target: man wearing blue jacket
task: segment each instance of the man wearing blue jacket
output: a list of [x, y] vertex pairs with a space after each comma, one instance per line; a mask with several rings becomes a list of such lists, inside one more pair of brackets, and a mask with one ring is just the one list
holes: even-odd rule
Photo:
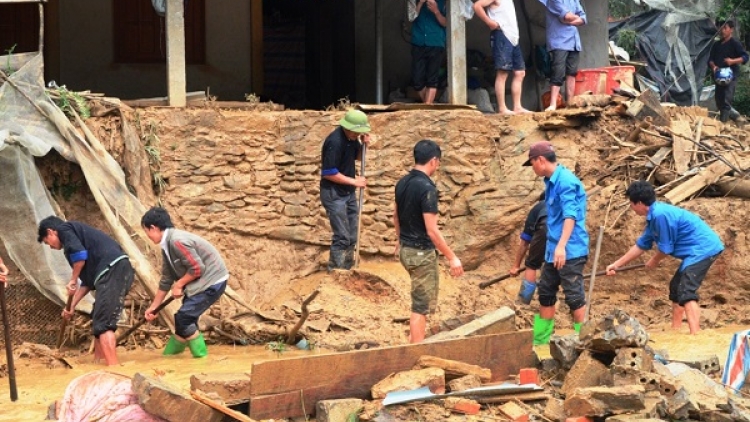
[[656, 243], [657, 251], [646, 264], [646, 268], [655, 268], [666, 256], [670, 255], [683, 261], [670, 282], [669, 297], [672, 304], [672, 329], [681, 328], [683, 317], [687, 317], [690, 334], [696, 334], [699, 330], [700, 308], [698, 304], [699, 297], [697, 291], [711, 266], [725, 248], [719, 237], [701, 218], [686, 210], [665, 203], [657, 202], [653, 186], [648, 181], [636, 181], [631, 184], [626, 191], [632, 209], [637, 215], [646, 217], [646, 226], [643, 233], [634, 246], [620, 258], [606, 268], [608, 275], [615, 275], [617, 270], [650, 249]]

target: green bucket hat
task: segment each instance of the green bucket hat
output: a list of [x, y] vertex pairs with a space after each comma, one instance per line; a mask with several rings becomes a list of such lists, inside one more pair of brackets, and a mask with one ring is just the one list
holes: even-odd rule
[[352, 109], [346, 112], [344, 118], [339, 121], [340, 125], [345, 129], [351, 131], [359, 133], [369, 133], [371, 130], [367, 117], [365, 113], [359, 110]]

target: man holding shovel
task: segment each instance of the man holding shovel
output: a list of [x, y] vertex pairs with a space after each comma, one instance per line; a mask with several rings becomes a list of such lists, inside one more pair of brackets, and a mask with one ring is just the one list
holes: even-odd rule
[[637, 215], [646, 217], [646, 226], [641, 236], [630, 250], [606, 268], [608, 276], [615, 275], [618, 269], [639, 256], [656, 244], [657, 250], [653, 257], [646, 263], [646, 268], [656, 268], [667, 255], [671, 255], [683, 261], [671, 280], [669, 287], [669, 298], [672, 303], [672, 329], [680, 329], [683, 317], [687, 317], [690, 334], [696, 334], [700, 329], [699, 324], [700, 308], [698, 304], [699, 297], [697, 291], [711, 266], [724, 248], [719, 236], [698, 216], [681, 208], [657, 201], [654, 187], [648, 181], [634, 181], [626, 191], [631, 208]]
[[[104, 233], [88, 225], [74, 221], [65, 221], [55, 216], [49, 216], [39, 223], [37, 240], [55, 250], [62, 250], [72, 269], [70, 280], [67, 285], [68, 294], [73, 295], [70, 307], [63, 310], [62, 317], [69, 320], [74, 314], [74, 309], [81, 299], [91, 290], [97, 291], [92, 313], [95, 357], [97, 361], [102, 359], [110, 366], [118, 364], [115, 333], [124, 303], [124, 298], [131, 286], [134, 278], [134, 271], [127, 256], [118, 243]], [[78, 288], [78, 279], [82, 282]]]
[[433, 140], [421, 140], [414, 147], [415, 166], [409, 174], [400, 179], [395, 188], [395, 199], [393, 220], [399, 242], [395, 251], [405, 269], [409, 272], [411, 279], [411, 293], [412, 303], [410, 321], [410, 343], [420, 343], [425, 337], [427, 315], [434, 312], [437, 304], [439, 285], [438, 258], [438, 250], [449, 260], [451, 276], [458, 277], [464, 273], [461, 262], [448, 245], [440, 232], [438, 225], [438, 200], [436, 186], [430, 177], [436, 172], [440, 164], [441, 152], [440, 147]]
[[170, 290], [174, 298], [183, 298], [181, 307], [175, 315], [175, 334], [171, 336], [162, 355], [172, 355], [182, 353], [187, 346], [195, 358], [207, 356], [207, 349], [203, 335], [198, 329], [198, 320], [221, 296], [226, 289], [229, 273], [221, 256], [214, 246], [204, 239], [192, 233], [176, 229], [167, 211], [160, 207], [153, 207], [144, 214], [141, 220], [141, 225], [148, 238], [162, 248], [162, 277], [153, 301], [145, 313], [145, 317], [149, 322], [157, 318], [156, 310]]
[[322, 147], [320, 194], [321, 201], [326, 211], [333, 233], [327, 270], [340, 269], [351, 269], [354, 263], [354, 254], [358, 239], [359, 209], [356, 196], [356, 188], [364, 188], [367, 180], [361, 176], [355, 176], [355, 160], [361, 156], [362, 149], [371, 143], [369, 133], [371, 129], [366, 114], [361, 111], [352, 109], [339, 121], [339, 126], [325, 140]]
[[575, 330], [579, 331], [585, 316], [586, 301], [583, 280], [583, 269], [588, 257], [589, 237], [585, 227], [587, 197], [583, 184], [570, 170], [557, 163], [556, 153], [551, 143], [543, 140], [532, 145], [528, 154], [529, 159], [522, 166], [532, 166], [535, 175], [544, 177], [545, 189], [545, 201], [547, 205], [547, 235], [545, 261], [538, 286], [540, 307], [540, 313], [535, 316], [533, 329], [535, 345], [546, 344], [554, 330], [555, 305], [557, 301], [557, 292], [562, 286], [566, 302], [572, 314]]

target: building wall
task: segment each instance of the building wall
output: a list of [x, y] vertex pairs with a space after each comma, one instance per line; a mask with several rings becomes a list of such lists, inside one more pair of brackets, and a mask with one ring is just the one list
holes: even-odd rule
[[[112, 0], [66, 0], [59, 2], [60, 16], [59, 34], [60, 40], [60, 58], [48, 58], [53, 62], [59, 59], [59, 84], [65, 84], [72, 90], [91, 90], [126, 99], [161, 96], [167, 96], [165, 64], [126, 64], [114, 63]], [[210, 94], [221, 100], [241, 100], [250, 90], [250, 3], [234, 0], [211, 0], [206, 2], [206, 65], [187, 65], [187, 91], [210, 90]]]
[[[406, 0], [372, 0], [357, 3], [356, 18], [356, 64], [358, 101], [366, 103], [374, 103], [376, 98], [375, 73], [375, 2], [380, 1], [382, 5], [384, 58], [383, 69], [383, 98], [387, 102], [389, 92], [398, 88], [406, 88], [410, 83], [410, 73], [411, 57], [409, 39], [409, 26], [406, 16]], [[537, 78], [529, 60], [534, 45], [545, 44], [544, 16], [545, 10], [542, 4], [536, 0], [525, 0], [526, 15], [520, 3], [516, 0], [516, 11], [521, 37], [521, 44], [527, 64], [527, 69], [523, 90], [523, 104], [528, 108], [534, 108], [538, 103], [539, 95], [548, 89], [546, 81]], [[607, 3], [590, 0], [583, 4], [588, 16], [589, 24], [581, 30], [585, 52], [581, 58], [580, 68], [607, 66]], [[466, 48], [480, 51], [490, 58], [489, 30], [485, 24], [476, 17], [466, 22]], [[493, 77], [490, 73], [483, 82], [488, 86], [493, 85]], [[534, 84], [538, 84], [538, 94]]]

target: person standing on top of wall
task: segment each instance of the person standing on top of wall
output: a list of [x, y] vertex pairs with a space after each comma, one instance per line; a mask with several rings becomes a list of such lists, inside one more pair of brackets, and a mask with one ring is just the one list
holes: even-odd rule
[[436, 96], [440, 73], [440, 69], [446, 59], [446, 0], [408, 0], [408, 18], [412, 25], [411, 33], [412, 55], [412, 81], [414, 89], [418, 92], [423, 103], [432, 105]]
[[361, 111], [351, 109], [339, 122], [339, 126], [325, 140], [322, 147], [320, 193], [321, 202], [326, 211], [333, 234], [327, 270], [340, 269], [351, 269], [354, 263], [354, 254], [357, 241], [359, 208], [356, 196], [356, 188], [365, 188], [367, 183], [364, 177], [355, 175], [355, 160], [361, 157], [362, 143], [369, 145], [371, 128], [366, 114]]
[[[498, 114], [510, 115], [518, 113], [529, 113], [521, 104], [522, 87], [525, 74], [525, 64], [519, 42], [519, 30], [513, 0], [478, 0], [473, 6], [475, 13], [491, 30], [490, 41], [496, 73], [495, 82], [495, 91], [498, 107]], [[508, 75], [513, 70], [513, 76], [511, 84], [511, 96], [513, 104], [513, 110], [508, 109], [505, 102], [505, 86]]]
[[720, 40], [714, 43], [710, 51], [708, 64], [712, 70], [716, 82], [715, 97], [716, 104], [720, 114], [720, 121], [725, 122], [731, 119], [736, 121], [741, 117], [739, 112], [732, 107], [737, 78], [740, 74], [740, 65], [748, 62], [748, 54], [739, 41], [733, 37], [734, 23], [731, 19], [726, 21], [717, 21], [716, 25], [719, 29]]
[[550, 104], [545, 111], [555, 110], [562, 86], [565, 82], [567, 102], [574, 96], [575, 88], [575, 77], [577, 73], [582, 45], [578, 27], [586, 24], [587, 20], [585, 12], [582, 7], [579, 0], [539, 0], [546, 6], [546, 40], [552, 63], [552, 75], [550, 79]]

